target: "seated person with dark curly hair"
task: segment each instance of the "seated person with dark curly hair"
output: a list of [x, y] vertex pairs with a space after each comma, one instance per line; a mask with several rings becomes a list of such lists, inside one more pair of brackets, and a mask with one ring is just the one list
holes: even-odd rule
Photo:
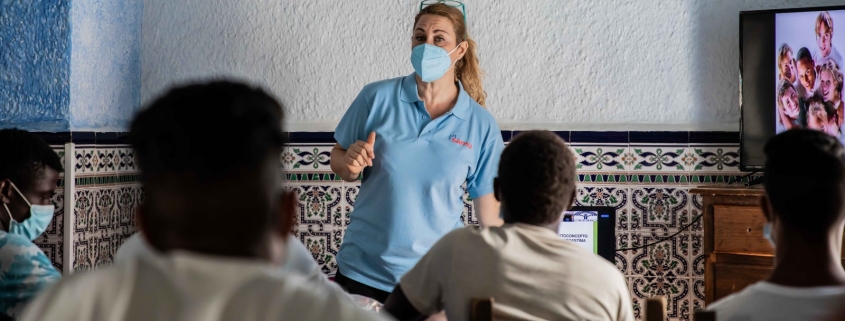
[[286, 135], [283, 131], [283, 110], [278, 102], [262, 90], [242, 84], [227, 82], [213, 82], [175, 88], [138, 114], [132, 122], [129, 138], [138, 160], [145, 199], [137, 213], [139, 229], [155, 253], [134, 258], [124, 263], [67, 278], [41, 295], [28, 306], [22, 320], [113, 321], [182, 320], [303, 320], [384, 320], [381, 316], [359, 309], [347, 296], [325, 287], [314, 286], [301, 276], [287, 273], [277, 267], [282, 263], [297, 201], [292, 193], [284, 192], [280, 158]]
[[52, 201], [62, 167], [59, 156], [44, 141], [34, 134], [22, 130], [12, 129], [0, 130], [0, 205], [0, 274], [0, 316], [4, 315], [12, 317], [19, 315], [25, 305], [39, 293], [62, 277], [46, 256], [32, 241], [42, 234], [48, 227], [52, 220], [55, 208]]
[[433, 315], [444, 309], [449, 321], [468, 320], [471, 300], [475, 298], [494, 298], [493, 315], [496, 320], [633, 320], [631, 299], [623, 276], [613, 264], [575, 244], [561, 238], [557, 233], [564, 211], [570, 207], [575, 196], [575, 157], [562, 139], [549, 131], [528, 131], [517, 136], [503, 151], [494, 183], [494, 195], [501, 203], [501, 210], [505, 224], [501, 227], [465, 228], [451, 232], [438, 241], [413, 269], [403, 277], [386, 302], [385, 309], [400, 320], [414, 320], [422, 315]]

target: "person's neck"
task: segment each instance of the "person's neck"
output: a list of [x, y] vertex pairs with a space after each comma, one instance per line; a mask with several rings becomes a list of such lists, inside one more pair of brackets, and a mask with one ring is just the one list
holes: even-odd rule
[[174, 250], [179, 250], [208, 255], [229, 257], [245, 259], [252, 259], [266, 261], [272, 261], [275, 259], [272, 253], [271, 246], [265, 242], [260, 242], [252, 246], [244, 246], [244, 242], [223, 242], [219, 239], [215, 240], [186, 239], [181, 237], [176, 237], [160, 243], [152, 239], [148, 240], [155, 248], [161, 252], [166, 252]]
[[424, 102], [430, 114], [440, 113], [444, 113], [450, 109], [456, 101], [458, 96], [458, 85], [453, 81], [454, 77], [454, 73], [448, 72], [444, 76], [437, 80], [427, 83], [422, 81], [418, 75], [416, 77], [418, 96]]
[[775, 267], [767, 281], [778, 285], [798, 287], [845, 286], [845, 270], [842, 265], [841, 257], [842, 241], [842, 229], [828, 233], [826, 237], [814, 237], [808, 238], [804, 235], [797, 233], [787, 234], [778, 238], [775, 251]]

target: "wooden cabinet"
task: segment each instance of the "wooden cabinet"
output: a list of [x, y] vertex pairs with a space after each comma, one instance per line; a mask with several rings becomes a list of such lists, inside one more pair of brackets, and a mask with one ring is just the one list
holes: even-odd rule
[[765, 218], [759, 205], [764, 192], [762, 188], [726, 187], [703, 187], [691, 189], [690, 193], [703, 195], [704, 254], [706, 258], [705, 269], [705, 304], [709, 304], [732, 293], [736, 292], [751, 284], [767, 278], [771, 272], [773, 264], [773, 249], [762, 235], [762, 228], [765, 222]]
[[[709, 186], [690, 189], [690, 194], [699, 194], [703, 196], [703, 219], [704, 231], [703, 250], [706, 258], [705, 269], [705, 305], [710, 304], [753, 283], [766, 279], [771, 273], [774, 262], [773, 249], [761, 233], [766, 219], [760, 207], [760, 200], [764, 193], [762, 186], [754, 188], [740, 187], [717, 187]], [[845, 258], [845, 247], [843, 247], [843, 258]]]

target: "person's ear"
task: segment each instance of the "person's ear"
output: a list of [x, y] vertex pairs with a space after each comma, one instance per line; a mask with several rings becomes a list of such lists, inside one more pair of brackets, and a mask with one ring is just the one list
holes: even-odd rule
[[500, 186], [499, 181], [497, 176], [493, 181], [493, 187], [494, 191], [493, 192], [495, 200], [501, 203], [502, 201], [502, 199], [500, 195]]
[[566, 208], [567, 210], [571, 209], [574, 203], [575, 203], [575, 199], [577, 194], [577, 188], [574, 188], [571, 193], [569, 204], [567, 204]]
[[767, 195], [763, 195], [760, 199], [760, 206], [767, 222], [772, 223], [774, 223], [775, 218], [774, 215], [770, 200]]
[[466, 54], [468, 50], [469, 43], [468, 40], [463, 40], [459, 46], [460, 48], [458, 51], [459, 54], [457, 60], [459, 60], [463, 59]]
[[0, 180], [0, 203], [4, 204], [8, 204], [11, 202], [12, 192], [13, 194], [13, 189], [11, 185], [11, 181], [8, 179], [2, 179], [4, 180]]
[[296, 212], [296, 204], [297, 206], [296, 196], [293, 192], [287, 191], [282, 193], [280, 206], [279, 207], [279, 230], [286, 241], [293, 230], [295, 226]]

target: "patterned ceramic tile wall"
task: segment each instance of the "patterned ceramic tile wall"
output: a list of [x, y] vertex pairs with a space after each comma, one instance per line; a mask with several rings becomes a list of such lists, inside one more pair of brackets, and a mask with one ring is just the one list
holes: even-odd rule
[[[725, 183], [740, 177], [737, 133], [699, 133], [557, 132], [568, 142], [577, 159], [578, 177], [577, 205], [612, 206], [618, 210], [617, 247], [621, 249], [648, 244], [673, 234], [691, 223], [703, 212], [701, 198], [687, 193], [692, 186]], [[330, 133], [297, 133], [284, 153], [283, 165], [288, 171], [289, 185], [299, 194], [299, 218], [296, 236], [303, 241], [326, 273], [332, 274], [336, 269], [335, 257], [358, 192], [359, 184], [343, 182], [332, 174], [329, 167], [330, 151], [333, 142]], [[704, 258], [702, 254], [703, 225], [696, 221], [689, 229], [682, 232], [674, 239], [639, 250], [620, 251], [616, 255], [616, 265], [626, 277], [638, 318], [640, 318], [645, 298], [660, 295], [667, 296], [667, 313], [670, 320], [689, 320], [694, 311], [702, 309], [704, 300]], [[464, 218], [470, 217], [470, 223], [477, 223], [469, 199], [465, 198], [467, 203]], [[518, 133], [505, 133], [507, 138]]]
[[[611, 206], [617, 208], [617, 248], [640, 246], [673, 234], [692, 222], [703, 212], [701, 197], [688, 194], [690, 187], [728, 182], [740, 176], [737, 133], [678, 132], [665, 133], [633, 132], [556, 132], [569, 143], [578, 164], [578, 187], [576, 203], [580, 205]], [[74, 269], [84, 270], [111, 263], [115, 249], [134, 231], [134, 210], [143, 199], [142, 189], [138, 184], [134, 153], [124, 145], [76, 145], [76, 205], [74, 211]], [[283, 151], [281, 166], [286, 170], [288, 189], [295, 191], [299, 201], [297, 225], [293, 234], [306, 246], [325, 273], [332, 275], [337, 269], [335, 257], [339, 249], [354, 206], [360, 184], [340, 181], [329, 169], [330, 151], [334, 141], [330, 133], [291, 133], [291, 143]], [[668, 297], [667, 312], [670, 320], [689, 320], [694, 311], [703, 308], [704, 292], [704, 258], [702, 254], [703, 225], [698, 222], [672, 240], [642, 249], [617, 252], [615, 264], [626, 277], [638, 319], [645, 298], [661, 294]], [[39, 244], [60, 267], [62, 256], [62, 188], [56, 194], [57, 220]], [[463, 216], [465, 223], [478, 224], [471, 202], [467, 196]], [[519, 132], [502, 132], [506, 141]]]
[[76, 165], [74, 169], [76, 185], [75, 194], [76, 198], [73, 221], [73, 270], [88, 270], [112, 263], [114, 254], [123, 241], [135, 232], [135, 210], [144, 197], [138, 179], [137, 170], [133, 151], [126, 145], [77, 145], [75, 151]]

